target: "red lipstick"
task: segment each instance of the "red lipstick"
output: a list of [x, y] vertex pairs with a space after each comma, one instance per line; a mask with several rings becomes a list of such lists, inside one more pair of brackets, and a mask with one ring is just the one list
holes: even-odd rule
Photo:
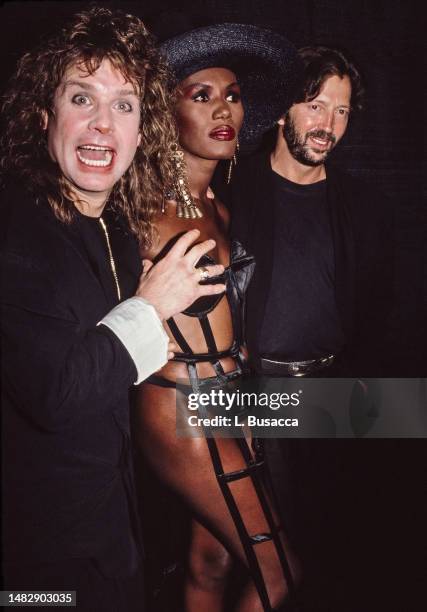
[[236, 135], [234, 128], [224, 125], [225, 126], [220, 126], [216, 128], [209, 133], [209, 137], [215, 140], [222, 141], [230, 141], [234, 139]]

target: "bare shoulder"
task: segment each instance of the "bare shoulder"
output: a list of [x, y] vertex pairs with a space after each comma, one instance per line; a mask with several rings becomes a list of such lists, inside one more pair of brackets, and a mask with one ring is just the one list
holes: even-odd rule
[[141, 257], [145, 259], [154, 260], [161, 250], [167, 240], [168, 233], [167, 220], [163, 214], [157, 217], [153, 222], [151, 244], [148, 246], [141, 245], [140, 251]]
[[153, 220], [152, 225], [153, 232], [151, 245], [145, 249], [141, 249], [142, 256], [153, 261], [158, 258], [162, 258], [182, 235], [186, 232], [192, 229], [198, 229], [203, 236], [203, 220], [179, 218], [176, 214], [176, 201], [169, 199], [165, 211], [160, 214]]

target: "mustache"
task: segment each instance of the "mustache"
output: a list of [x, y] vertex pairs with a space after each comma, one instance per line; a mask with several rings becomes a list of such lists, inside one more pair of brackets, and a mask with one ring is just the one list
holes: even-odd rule
[[329, 141], [333, 144], [337, 143], [336, 142], [336, 138], [334, 134], [329, 133], [324, 130], [319, 129], [317, 130], [313, 130], [309, 132], [306, 133], [306, 141], [307, 141], [309, 137], [321, 138], [321, 139]]

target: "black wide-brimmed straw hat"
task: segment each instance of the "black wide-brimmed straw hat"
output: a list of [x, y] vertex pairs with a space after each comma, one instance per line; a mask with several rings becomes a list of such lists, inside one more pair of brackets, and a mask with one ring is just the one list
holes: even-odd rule
[[263, 134], [273, 126], [279, 117], [287, 111], [292, 102], [292, 98], [300, 76], [301, 66], [295, 46], [283, 36], [273, 31], [246, 24], [223, 23], [191, 30], [165, 41], [160, 46], [160, 51], [165, 57], [178, 83], [192, 74], [206, 68], [219, 67], [227, 68], [236, 74], [241, 90], [245, 116], [239, 139], [242, 144], [252, 144], [258, 141]]

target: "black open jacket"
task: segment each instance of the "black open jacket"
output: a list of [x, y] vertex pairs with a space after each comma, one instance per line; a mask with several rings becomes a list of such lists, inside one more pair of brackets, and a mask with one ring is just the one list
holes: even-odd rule
[[[393, 298], [393, 252], [392, 243], [393, 211], [381, 195], [372, 187], [328, 165], [327, 170], [327, 196], [334, 247], [336, 301], [346, 338], [345, 348], [338, 361], [336, 372], [344, 376], [386, 376], [389, 369], [390, 349], [387, 345], [387, 324]], [[259, 333], [262, 327], [271, 280], [274, 228], [275, 224], [272, 194], [270, 155], [264, 152], [244, 159], [236, 166], [231, 186], [230, 199], [232, 210], [231, 232], [256, 258], [256, 267], [254, 276], [247, 295], [246, 336], [249, 350], [253, 364], [257, 367]], [[283, 281], [283, 299], [286, 299], [286, 277]]]
[[[118, 338], [105, 327], [96, 325], [117, 302], [117, 297], [102, 279], [111, 274], [106, 252], [106, 270], [96, 269], [82, 242], [77, 219], [68, 225], [58, 221], [45, 201], [36, 205], [32, 196], [20, 190], [5, 190], [1, 196], [2, 350], [2, 461], [3, 562], [8, 563], [38, 563], [78, 557], [95, 559], [107, 575], [129, 574], [140, 562], [141, 550], [136, 513], [130, 445], [128, 389], [136, 379], [136, 369], [129, 354]], [[136, 242], [118, 220], [110, 226], [110, 237], [119, 275], [128, 279], [122, 285], [124, 299], [134, 294], [140, 271], [140, 259]]]

